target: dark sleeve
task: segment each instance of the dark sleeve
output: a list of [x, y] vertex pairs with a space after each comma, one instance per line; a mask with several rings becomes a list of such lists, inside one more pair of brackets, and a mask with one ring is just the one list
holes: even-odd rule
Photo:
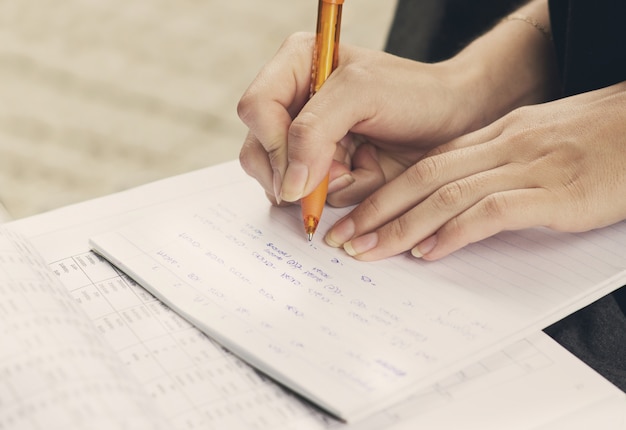
[[527, 0], [398, 0], [394, 17], [387, 41], [386, 51], [399, 56], [425, 62], [437, 62], [451, 57], [461, 50], [474, 39], [494, 26], [497, 22]]
[[551, 24], [561, 79], [563, 95], [568, 96], [608, 86], [626, 80], [626, 0], [549, 0], [550, 8]]

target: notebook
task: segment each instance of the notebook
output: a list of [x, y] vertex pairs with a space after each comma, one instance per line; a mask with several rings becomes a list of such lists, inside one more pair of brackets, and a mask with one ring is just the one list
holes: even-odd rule
[[426, 262], [404, 255], [373, 263], [357, 262], [320, 241], [325, 230], [346, 211], [326, 208], [317, 239], [310, 243], [304, 240], [298, 207], [271, 208], [258, 186], [234, 164], [212, 174], [204, 192], [181, 197], [144, 218], [90, 239], [93, 248], [182, 316], [250, 364], [342, 420], [357, 421], [405, 399], [425, 387], [471, 363], [549, 325], [626, 283], [626, 222], [583, 234], [567, 234], [541, 229], [507, 232], [468, 247], [436, 262]]

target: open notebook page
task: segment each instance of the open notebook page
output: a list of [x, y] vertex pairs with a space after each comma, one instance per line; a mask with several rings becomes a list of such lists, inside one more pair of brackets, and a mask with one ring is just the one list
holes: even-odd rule
[[[575, 415], [577, 423], [602, 421], [604, 430], [623, 429], [626, 398], [624, 394], [540, 332], [469, 365], [390, 408], [356, 423], [339, 423], [314, 409], [258, 373], [211, 340], [106, 262], [89, 251], [86, 240], [89, 236], [144, 217], [179, 199], [183, 189], [187, 195], [199, 194], [215, 178], [228, 173], [234, 166], [226, 164], [166, 180], [11, 223], [10, 228], [26, 234], [30, 240], [26, 247], [39, 252], [106, 341], [142, 387], [155, 401], [166, 426], [172, 429], [217, 428], [239, 429], [356, 430], [423, 428], [442, 430], [471, 426], [485, 430], [529, 430], [541, 425], [541, 430], [559, 430], [563, 428], [561, 420]], [[26, 374], [38, 375], [40, 362], [32, 362]], [[0, 358], [0, 367], [15, 365], [12, 356]], [[59, 405], [57, 416], [65, 417], [68, 409]], [[55, 421], [47, 419], [42, 428], [55, 428]], [[589, 428], [573, 425], [567, 421], [569, 430]], [[13, 384], [14, 380], [6, 379], [2, 383]], [[0, 418], [0, 427], [9, 425]], [[91, 419], [89, 428], [97, 428]]]
[[[363, 430], [422, 427], [437, 430], [463, 427], [468, 422], [484, 430], [527, 430], [550, 424], [544, 430], [561, 430], [560, 419], [571, 415], [588, 420], [605, 419], [604, 430], [620, 429], [626, 400], [624, 394], [540, 332], [467, 367], [385, 411], [355, 424], [343, 424], [323, 415], [270, 381], [257, 375], [252, 369], [218, 346], [100, 258], [87, 250], [84, 233], [76, 233], [77, 217], [69, 217], [74, 223], [71, 230], [61, 230], [44, 215], [36, 217], [50, 229], [50, 233], [38, 236], [33, 245], [9, 230], [2, 230], [2, 266], [4, 290], [0, 291], [1, 327], [7, 324], [12, 328], [3, 332], [0, 353], [0, 390], [3, 407], [0, 413], [0, 428], [22, 429], [87, 428], [119, 428], [139, 420], [142, 430], [150, 426], [142, 421], [157, 417], [144, 400], [135, 405], [128, 389], [141, 399], [147, 393], [159, 408], [159, 419], [167, 428], [179, 430], [199, 428], [325, 430]], [[90, 319], [111, 350], [93, 357], [92, 371], [105, 361], [114, 361], [109, 352], [115, 352], [132, 375], [116, 383], [109, 377], [98, 383], [79, 370], [65, 343], [50, 333], [60, 328], [67, 336], [80, 326], [91, 333], [92, 342], [99, 343], [98, 337], [89, 326]], [[54, 324], [35, 302], [47, 302], [46, 298], [63, 297], [65, 319], [79, 305], [87, 317], [80, 322], [59, 320]], [[46, 274], [43, 278], [54, 281], [50, 288], [42, 288], [38, 299], [17, 287], [16, 279], [32, 279], [34, 273]], [[57, 355], [42, 345], [41, 338], [55, 339], [52, 346], [65, 355], [65, 360], [52, 360]], [[52, 274], [40, 263], [33, 246], [45, 257], [59, 259], [49, 263]], [[73, 347], [74, 352], [91, 349], [79, 343]], [[84, 222], [92, 219], [85, 210], [79, 210]], [[597, 403], [610, 405], [610, 409], [596, 410]], [[51, 278], [56, 273], [64, 288]], [[567, 423], [570, 430], [589, 427], [574, 427]]]
[[0, 226], [0, 429], [15, 429], [86, 428], [93, 429], [134, 428], [153, 429], [162, 428], [159, 413], [150, 398], [100, 336], [98, 332], [60, 281], [52, 273], [37, 253], [22, 236]]
[[[228, 174], [212, 178], [213, 187], [147, 217], [142, 221], [92, 239], [94, 248], [212, 337], [255, 366], [336, 415], [352, 421], [399, 401], [432, 381], [494, 349], [557, 320], [624, 284], [626, 223], [581, 235], [558, 234], [544, 229], [505, 233], [467, 248], [439, 262], [429, 263], [402, 256], [375, 263], [360, 263], [318, 242], [309, 243], [303, 238], [299, 208], [272, 209], [254, 182], [237, 169], [230, 169]], [[319, 235], [344, 211], [327, 209]]]
[[[585, 419], [605, 419], [604, 430], [622, 429], [625, 395], [559, 346], [546, 335], [539, 332], [466, 367], [386, 410], [353, 424], [340, 423], [319, 412], [260, 374], [220, 347], [102, 259], [87, 250], [84, 233], [56, 230], [53, 223], [48, 223], [53, 232], [36, 238], [35, 244], [43, 255], [58, 259], [48, 264], [95, 326], [99, 333], [158, 407], [164, 425], [172, 429], [212, 428], [274, 430], [360, 430], [418, 428], [441, 430], [464, 427], [469, 423], [483, 430], [528, 430], [547, 425], [543, 430], [561, 430], [560, 419], [583, 413]], [[40, 370], [35, 363], [29, 363], [24, 373], [37, 376]], [[68, 416], [66, 407], [58, 404], [58, 416]], [[57, 421], [47, 420], [42, 428], [55, 428]], [[610, 405], [609, 409], [596, 411], [596, 404]], [[111, 413], [111, 417], [130, 418], [124, 414]], [[120, 396], [120, 401], [125, 408], [129, 403]], [[589, 427], [575, 427], [568, 423], [569, 430]], [[90, 428], [96, 428], [90, 419]]]

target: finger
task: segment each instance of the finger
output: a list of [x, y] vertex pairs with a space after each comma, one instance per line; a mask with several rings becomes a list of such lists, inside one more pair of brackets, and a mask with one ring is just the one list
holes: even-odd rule
[[[344, 249], [351, 255], [360, 260], [376, 260], [400, 253], [413, 248], [417, 244], [432, 235], [446, 223], [475, 205], [490, 195], [510, 190], [535, 188], [535, 180], [532, 176], [521, 174], [519, 165], [508, 165], [502, 167], [479, 173], [448, 183], [427, 197], [424, 201], [370, 233], [360, 235], [355, 233], [355, 238], [343, 244]], [[353, 226], [357, 225], [358, 220], [353, 220]]]
[[315, 35], [299, 33], [288, 38], [273, 58], [260, 72], [240, 99], [237, 107], [238, 115], [258, 140], [268, 155], [272, 167], [282, 175], [286, 169], [287, 159], [287, 136], [292, 119], [306, 102], [309, 94], [309, 89], [312, 52]]
[[275, 195], [271, 193], [265, 193], [265, 194], [267, 198], [272, 204], [273, 206], [284, 207], [290, 206], [294, 203], [282, 201], [277, 201]]
[[412, 254], [416, 257], [431, 261], [444, 257], [472, 243], [480, 241], [505, 230], [518, 230], [543, 225], [548, 225], [557, 213], [555, 209], [553, 194], [542, 188], [532, 188], [507, 191], [489, 195], [467, 210], [443, 224], [434, 235], [415, 246], [412, 250]]
[[463, 135], [437, 146], [428, 152], [424, 157], [425, 158], [442, 154], [460, 149], [478, 145], [482, 143], [491, 142], [501, 137], [505, 130], [505, 120], [502, 118], [487, 126]]
[[[455, 150], [423, 159], [409, 168], [403, 173], [369, 196], [357, 207], [328, 231], [327, 235], [328, 243], [339, 247], [351, 239], [372, 231], [399, 217], [422, 202], [429, 196], [439, 190], [439, 196], [451, 193], [456, 182], [482, 172], [487, 172], [499, 166], [501, 162], [496, 151], [488, 145], [479, 145]], [[477, 176], [474, 181], [478, 180], [483, 176]], [[426, 214], [432, 218], [434, 214]], [[467, 195], [472, 195], [468, 190]]]
[[357, 139], [352, 133], [349, 133], [341, 139], [337, 146], [329, 172], [329, 178], [328, 193], [329, 195], [349, 185], [354, 182], [351, 174], [352, 168], [352, 158], [358, 146]]
[[[336, 190], [328, 195], [328, 203], [333, 206], [339, 207], [352, 205], [362, 201], [366, 197], [370, 195], [380, 187], [385, 184], [385, 176], [378, 161], [377, 150], [372, 144], [362, 144], [355, 152], [352, 160], [353, 170], [345, 175], [334, 180], [328, 188]], [[335, 182], [339, 182], [345, 186], [339, 187]]]
[[245, 172], [250, 176], [254, 178], [259, 182], [266, 192], [274, 194], [273, 183], [273, 170], [266, 152], [258, 139], [249, 131], [240, 150], [239, 158], [240, 164]]
[[[348, 172], [352, 169], [352, 159], [359, 145], [364, 142], [362, 137], [349, 133], [345, 136], [338, 142], [333, 159], [339, 164], [343, 165]], [[331, 181], [334, 177], [331, 173]]]
[[[292, 122], [288, 134], [288, 167], [283, 179], [282, 198], [289, 201], [294, 201], [310, 193], [321, 181], [328, 172], [339, 141], [350, 132], [353, 127], [373, 117], [376, 113], [375, 95], [359, 89], [370, 85], [357, 78], [350, 64], [342, 65], [342, 62], [348, 62], [351, 54], [342, 54], [348, 47], [339, 53], [339, 66], [330, 76], [321, 88], [304, 106]], [[368, 129], [361, 127], [362, 132]]]
[[250, 176], [256, 179], [263, 188], [268, 199], [274, 206], [285, 206], [286, 204], [278, 199], [272, 174], [272, 168], [263, 147], [253, 135], [249, 133], [245, 140], [240, 153], [240, 163], [244, 171]]

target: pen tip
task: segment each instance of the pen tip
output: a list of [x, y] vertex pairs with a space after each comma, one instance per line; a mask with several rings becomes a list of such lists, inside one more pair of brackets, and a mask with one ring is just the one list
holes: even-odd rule
[[315, 216], [309, 215], [304, 218], [304, 226], [305, 234], [306, 234], [309, 241], [312, 241], [313, 236], [316, 230], [318, 224], [318, 220]]

